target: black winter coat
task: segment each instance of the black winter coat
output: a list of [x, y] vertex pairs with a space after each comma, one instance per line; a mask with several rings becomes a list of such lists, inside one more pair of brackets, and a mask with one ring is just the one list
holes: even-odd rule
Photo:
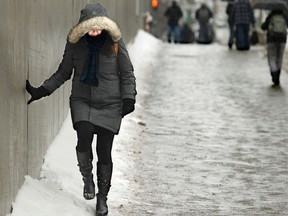
[[[57, 71], [41, 85], [51, 93], [61, 86], [62, 84], [73, 76], [72, 81], [72, 90], [70, 98], [70, 105], [73, 125], [80, 121], [88, 121], [95, 125], [105, 128], [117, 134], [120, 128], [121, 118], [122, 101], [127, 98], [135, 100], [136, 92], [136, 88], [135, 77], [133, 71], [133, 67], [123, 40], [122, 41], [120, 31], [108, 17], [105, 9], [99, 4], [90, 6], [86, 6], [85, 11], [82, 10], [79, 23], [73, 28], [69, 34], [62, 61]], [[90, 30], [92, 25], [96, 25], [98, 29], [108, 31], [112, 39], [106, 41], [104, 45], [105, 49], [100, 50], [98, 62], [98, 71], [99, 87], [91, 86], [80, 81], [80, 76], [87, 67], [89, 53], [89, 49], [86, 41], [83, 35]], [[119, 45], [118, 57], [114, 51], [113, 41], [117, 42]], [[97, 13], [93, 17], [92, 13], [96, 8]]]
[[171, 26], [177, 26], [180, 18], [184, 15], [183, 14], [179, 6], [175, 3], [173, 3], [171, 7], [167, 8], [167, 10], [166, 10], [164, 15], [167, 17], [168, 17], [168, 25]]

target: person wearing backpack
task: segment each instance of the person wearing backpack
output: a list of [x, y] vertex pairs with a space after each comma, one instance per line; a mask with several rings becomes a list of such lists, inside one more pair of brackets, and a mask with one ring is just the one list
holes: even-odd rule
[[285, 14], [283, 10], [272, 10], [268, 16], [267, 17], [265, 21], [261, 26], [262, 30], [267, 30], [267, 40], [268, 62], [269, 66], [273, 84], [277, 87], [280, 83], [280, 76], [282, 64], [287, 38], [288, 16], [287, 18], [286, 12]]
[[197, 39], [198, 44], [199, 43], [206, 44], [210, 44], [213, 40], [214, 33], [211, 25], [209, 22], [212, 17], [213, 19], [213, 13], [205, 3], [202, 3], [200, 7], [196, 12], [195, 17], [197, 21], [198, 19], [199, 25], [199, 35]]

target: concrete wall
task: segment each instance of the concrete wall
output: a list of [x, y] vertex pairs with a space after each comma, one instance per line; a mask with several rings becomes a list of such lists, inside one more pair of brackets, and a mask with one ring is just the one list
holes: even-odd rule
[[29, 79], [32, 85], [38, 86], [56, 70], [63, 54], [67, 34], [72, 26], [77, 23], [81, 9], [85, 3], [100, 2], [106, 7], [110, 16], [117, 21], [123, 34], [124, 41], [129, 42], [134, 36], [138, 28], [142, 28], [143, 20], [144, 1], [138, 0], [104, 0], [100, 1], [78, 0], [12, 0], [0, 0], [0, 98], [0, 182], [0, 216], [6, 215], [11, 209], [11, 204], [23, 182], [25, 174], [35, 178], [39, 177], [44, 155], [49, 145], [53, 140], [69, 110], [68, 101], [70, 90], [70, 80], [51, 96], [27, 106], [28, 95], [25, 90], [25, 80]]

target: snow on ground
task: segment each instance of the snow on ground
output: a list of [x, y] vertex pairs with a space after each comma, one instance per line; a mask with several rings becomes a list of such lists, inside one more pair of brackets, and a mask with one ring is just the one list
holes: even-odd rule
[[[26, 175], [24, 183], [20, 190], [13, 204], [13, 212], [8, 216], [66, 216], [80, 216], [93, 215], [95, 212], [95, 200], [86, 201], [82, 196], [82, 186], [83, 188], [82, 178], [78, 169], [75, 150], [77, 139], [76, 134], [72, 127], [71, 119], [69, 114], [64, 122], [62, 127], [55, 139], [49, 148], [45, 157], [40, 180], [32, 178]], [[142, 105], [149, 86], [149, 82], [154, 62], [161, 44], [161, 41], [141, 30], [139, 30], [133, 42], [127, 45], [130, 56], [134, 66], [138, 92], [135, 112], [123, 120], [121, 130], [119, 135], [115, 137], [113, 152], [114, 170], [112, 180], [112, 186], [108, 201], [119, 208], [123, 207], [122, 203], [125, 203], [133, 194], [133, 188], [129, 182], [133, 180], [133, 176], [129, 176], [129, 169], [133, 169], [133, 161], [130, 156], [133, 152], [133, 138], [135, 134], [140, 132], [141, 124], [145, 124], [141, 118]], [[116, 210], [110, 209], [110, 213], [114, 215], [119, 215]], [[93, 143], [95, 152], [96, 139], [94, 139]]]

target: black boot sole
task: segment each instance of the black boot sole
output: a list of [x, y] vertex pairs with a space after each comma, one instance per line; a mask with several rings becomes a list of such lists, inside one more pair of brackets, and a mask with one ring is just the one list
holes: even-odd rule
[[96, 213], [96, 216], [107, 216], [108, 215], [108, 211], [107, 213]]

